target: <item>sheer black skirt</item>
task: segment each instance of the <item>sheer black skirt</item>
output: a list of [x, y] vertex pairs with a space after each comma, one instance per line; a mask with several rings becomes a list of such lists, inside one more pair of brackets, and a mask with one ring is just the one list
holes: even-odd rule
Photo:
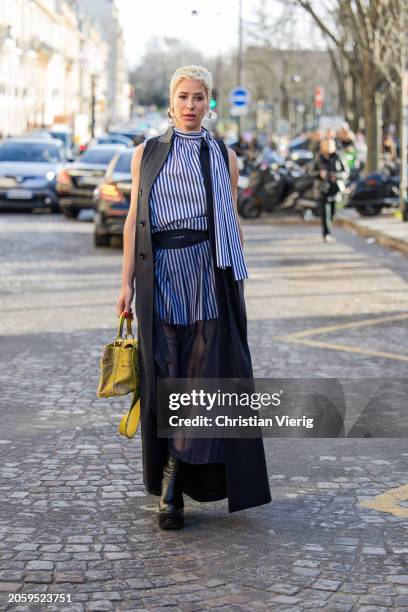
[[[160, 319], [156, 313], [154, 321], [154, 356], [156, 373], [157, 377], [186, 378], [194, 379], [203, 378], [218, 378], [218, 319], [201, 320], [189, 325], [170, 324]], [[218, 463], [224, 463], [224, 440], [220, 438], [189, 438], [179, 437], [169, 439], [169, 451], [184, 461], [193, 464]]]

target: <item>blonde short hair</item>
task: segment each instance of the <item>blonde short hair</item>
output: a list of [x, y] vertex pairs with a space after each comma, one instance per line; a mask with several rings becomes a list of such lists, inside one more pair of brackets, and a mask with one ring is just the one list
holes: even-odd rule
[[213, 79], [211, 73], [205, 67], [194, 65], [179, 67], [173, 74], [170, 81], [170, 88], [169, 99], [171, 105], [177, 87], [182, 80], [187, 79], [191, 79], [199, 81], [205, 88], [208, 100], [211, 99], [213, 84]]

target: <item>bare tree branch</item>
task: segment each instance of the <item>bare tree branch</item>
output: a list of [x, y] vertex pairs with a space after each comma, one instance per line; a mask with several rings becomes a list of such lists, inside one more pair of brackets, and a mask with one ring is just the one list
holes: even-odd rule
[[312, 17], [318, 26], [325, 35], [340, 51], [348, 60], [351, 60], [350, 56], [341, 43], [337, 38], [333, 32], [329, 29], [313, 8], [309, 0], [297, 0], [297, 3], [309, 13]]
[[360, 18], [360, 22], [364, 25], [363, 31], [366, 39], [366, 44], [368, 48], [373, 40], [373, 32], [367, 12], [361, 1], [362, 0], [356, 0], [356, 5], [358, 13]]

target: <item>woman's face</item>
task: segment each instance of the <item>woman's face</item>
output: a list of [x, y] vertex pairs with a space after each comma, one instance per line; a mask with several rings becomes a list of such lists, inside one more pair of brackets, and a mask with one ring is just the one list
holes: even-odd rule
[[206, 90], [203, 84], [196, 80], [192, 79], [183, 79], [178, 85], [174, 93], [172, 108], [174, 109], [173, 114], [173, 122], [177, 128], [186, 131], [199, 131], [201, 127], [201, 123], [208, 108], [208, 102]]

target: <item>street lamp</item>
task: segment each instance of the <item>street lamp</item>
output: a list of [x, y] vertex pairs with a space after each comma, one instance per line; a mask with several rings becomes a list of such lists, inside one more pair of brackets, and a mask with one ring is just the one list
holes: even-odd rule
[[[212, 116], [216, 118], [217, 114], [216, 112], [218, 101], [218, 87], [220, 84], [220, 75], [221, 53], [219, 38], [218, 39], [218, 44], [214, 76], [214, 84], [213, 88], [212, 97], [209, 103], [210, 110], [213, 111]], [[199, 11], [194, 8], [191, 12], [191, 17], [199, 17]], [[217, 10], [215, 14], [217, 17], [221, 17], [221, 11]]]
[[299, 107], [301, 103], [297, 99], [297, 87], [300, 83], [302, 79], [299, 74], [293, 74], [290, 80], [293, 84], [293, 88], [292, 95], [289, 102], [289, 113], [290, 115], [289, 120], [290, 128], [294, 130], [296, 136], [297, 126], [298, 110], [300, 111]]
[[242, 0], [239, 0], [239, 5], [238, 28], [238, 45], [237, 78], [237, 86], [243, 86], [243, 29], [242, 6]]
[[302, 101], [296, 100], [296, 104], [295, 123], [295, 129], [296, 133], [298, 130], [298, 119], [299, 115], [302, 119], [302, 120], [299, 126], [302, 132], [304, 129], [304, 114], [306, 109], [305, 105]]
[[[243, 56], [243, 18], [242, 14], [243, 8], [243, 0], [238, 0], [238, 40], [237, 63], [237, 86], [242, 88], [243, 84], [244, 63]], [[217, 85], [219, 85], [220, 57], [220, 49], [218, 47], [216, 69], [216, 76], [215, 81]], [[241, 138], [242, 126], [242, 119], [241, 115], [236, 115], [237, 122], [238, 138]], [[199, 14], [199, 10], [193, 9], [190, 13], [192, 17], [197, 17]], [[216, 15], [221, 17], [221, 12], [217, 10]]]
[[18, 45], [13, 33], [11, 24], [5, 27], [4, 35], [0, 38], [0, 44], [2, 41], [8, 68], [6, 82], [6, 93], [8, 97], [6, 128], [9, 134], [18, 128], [17, 126], [18, 122], [17, 105], [10, 102], [10, 100], [16, 96], [18, 77], [16, 62], [16, 58], [21, 56], [23, 52], [21, 48]]

